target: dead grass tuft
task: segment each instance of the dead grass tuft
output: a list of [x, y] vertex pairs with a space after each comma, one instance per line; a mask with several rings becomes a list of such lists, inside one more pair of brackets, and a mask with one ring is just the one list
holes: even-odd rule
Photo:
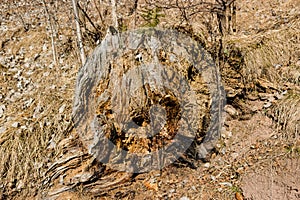
[[[74, 78], [63, 77], [58, 78], [62, 73], [60, 70], [50, 69], [53, 76], [46, 77], [42, 75], [43, 71], [38, 72], [33, 75], [37, 88], [33, 91], [23, 96], [20, 100], [7, 105], [7, 114], [11, 118], [1, 120], [1, 124], [5, 124], [6, 131], [0, 135], [0, 185], [4, 196], [10, 196], [16, 194], [21, 191], [26, 194], [29, 193], [34, 195], [41, 186], [41, 181], [48, 167], [47, 163], [52, 163], [54, 160], [62, 151], [57, 143], [66, 137], [68, 128], [71, 124], [71, 113], [73, 89], [64, 88], [73, 84]], [[25, 102], [32, 97], [34, 102], [27, 107]], [[16, 128], [11, 125], [16, 122], [19, 124]], [[51, 85], [57, 86], [51, 89]]]
[[300, 21], [296, 18], [282, 28], [275, 30], [270, 30], [265, 32], [261, 32], [247, 36], [231, 36], [225, 39], [226, 52], [224, 53], [240, 52], [240, 59], [242, 66], [241, 73], [245, 84], [250, 84], [257, 81], [259, 79], [265, 79], [275, 84], [287, 82], [295, 84], [299, 84], [300, 73], [299, 72], [300, 66], [296, 66], [300, 55], [300, 49], [299, 45], [300, 41], [299, 34], [300, 36]]
[[284, 99], [278, 101], [269, 112], [270, 116], [273, 118], [276, 123], [276, 128], [284, 133], [282, 136], [287, 141], [292, 143], [296, 143], [300, 138], [299, 138], [300, 110], [299, 111], [300, 104], [300, 94], [295, 91], [294, 92], [290, 92]]

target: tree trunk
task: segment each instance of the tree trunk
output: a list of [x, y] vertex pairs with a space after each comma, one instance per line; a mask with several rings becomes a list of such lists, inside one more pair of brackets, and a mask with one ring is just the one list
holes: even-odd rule
[[[133, 173], [143, 173], [155, 170], [160, 170], [182, 157], [192, 159], [205, 158], [212, 149], [219, 138], [222, 121], [222, 112], [224, 104], [224, 94], [219, 75], [211, 57], [204, 51], [202, 47], [190, 38], [173, 31], [164, 31], [153, 29], [143, 29], [131, 33], [113, 34], [108, 34], [78, 74], [73, 110], [74, 122], [78, 138], [71, 138], [68, 146], [69, 153], [50, 167], [48, 183], [54, 182], [60, 175], [72, 180], [70, 186], [58, 187], [50, 192], [50, 196], [57, 195], [67, 190], [73, 189], [80, 184], [82, 189], [90, 193], [103, 193], [106, 189], [127, 183]], [[82, 143], [74, 146], [74, 141]]]

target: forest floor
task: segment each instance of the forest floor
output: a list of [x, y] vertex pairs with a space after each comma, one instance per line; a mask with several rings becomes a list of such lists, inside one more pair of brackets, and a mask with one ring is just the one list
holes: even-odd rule
[[[228, 51], [232, 53], [237, 49], [244, 54], [242, 63], [238, 61], [238, 74], [233, 70], [235, 54], [229, 54], [228, 61], [221, 73], [228, 98], [226, 108], [226, 119], [219, 144], [207, 163], [197, 162], [195, 170], [187, 166], [172, 165], [162, 170], [136, 175], [129, 184], [108, 191], [97, 199], [203, 199], [294, 200], [300, 199], [300, 85], [300, 4], [298, 0], [258, 1], [237, 0], [237, 32], [224, 39], [224, 44]], [[68, 128], [72, 123], [71, 116], [75, 84], [77, 73], [80, 68], [80, 61], [77, 49], [75, 27], [70, 2], [60, 1], [46, 1], [55, 32], [56, 64], [53, 57], [53, 48], [51, 44], [51, 30], [42, 1], [33, 2], [25, 0], [18, 1], [2, 0], [0, 4], [0, 199], [39, 199], [42, 188], [41, 182], [45, 173], [50, 166], [64, 150], [56, 145], [69, 135]], [[97, 42], [106, 31], [100, 26], [101, 34], [95, 35], [86, 33], [85, 45], [87, 54], [91, 53]], [[63, 193], [58, 199], [92, 199], [94, 198], [80, 189]], [[167, 27], [173, 19], [163, 19], [162, 23]], [[200, 25], [193, 23], [192, 28], [196, 32]], [[93, 1], [87, 1], [90, 7]], [[97, 18], [96, 13], [91, 19]]]

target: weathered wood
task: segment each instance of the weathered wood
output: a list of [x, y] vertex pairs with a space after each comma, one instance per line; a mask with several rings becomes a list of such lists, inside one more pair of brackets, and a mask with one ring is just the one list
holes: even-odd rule
[[[198, 153], [201, 157], [205, 157], [207, 150], [211, 150], [214, 145], [208, 145], [211, 141], [215, 141], [219, 136], [220, 114], [224, 100], [217, 69], [214, 65], [211, 57], [205, 52], [203, 48], [190, 38], [173, 31], [163, 31], [152, 29], [146, 29], [138, 31], [107, 36], [91, 57], [80, 71], [76, 87], [75, 102], [73, 111], [76, 128], [89, 152], [102, 162], [113, 165], [120, 170], [131, 171], [148, 171], [157, 160], [156, 168], [160, 168], [159, 161], [161, 155], [172, 156], [163, 162], [169, 164], [187, 149], [194, 139], [209, 131]], [[175, 146], [159, 145], [159, 140], [163, 140], [165, 144], [169, 141], [168, 137], [177, 140]], [[203, 127], [204, 120], [208, 121], [214, 120], [210, 127]], [[137, 156], [136, 152], [143, 153], [144, 158]], [[177, 155], [173, 148], [179, 149]], [[150, 156], [150, 163], [145, 159]], [[123, 165], [125, 159], [130, 161]], [[147, 163], [142, 167], [142, 162]]]
[[[80, 70], [77, 78], [73, 111], [74, 122], [81, 146], [76, 153], [72, 150], [73, 154], [83, 155], [82, 160], [85, 171], [65, 172], [70, 169], [74, 171], [73, 164], [77, 162], [79, 157], [75, 156], [73, 162], [67, 157], [63, 158], [51, 167], [50, 177], [55, 178], [64, 173], [66, 177], [74, 176], [83, 178], [71, 178], [69, 189], [79, 184], [87, 191], [98, 193], [106, 189], [112, 188], [129, 181], [132, 173], [141, 173], [159, 169], [171, 164], [180, 157], [185, 157], [186, 152], [192, 153], [195, 158], [205, 158], [214, 147], [219, 137], [222, 124], [222, 112], [225, 98], [218, 71], [211, 58], [199, 44], [187, 36], [171, 30], [144, 29], [124, 33], [108, 34]], [[65, 188], [50, 192], [56, 195], [67, 189]], [[87, 156], [83, 152], [87, 152], [91, 156]]]

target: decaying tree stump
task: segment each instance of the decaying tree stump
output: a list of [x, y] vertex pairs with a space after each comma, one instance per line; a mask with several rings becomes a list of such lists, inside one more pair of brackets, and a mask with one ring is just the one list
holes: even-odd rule
[[[71, 149], [67, 147], [70, 156], [55, 163], [49, 173], [45, 184], [49, 184], [64, 174], [64, 178], [69, 180], [64, 187], [52, 191], [49, 196], [54, 196], [63, 191], [71, 189], [80, 184], [87, 192], [98, 193], [106, 189], [128, 181], [132, 173], [142, 173], [163, 168], [189, 152], [189, 156], [196, 158], [204, 158], [213, 148], [219, 137], [220, 128], [222, 124], [222, 111], [224, 104], [224, 95], [217, 67], [214, 64], [212, 59], [199, 44], [187, 36], [171, 30], [144, 29], [124, 33], [108, 34], [87, 61], [78, 74], [73, 111], [74, 122], [78, 138], [72, 139], [82, 144]], [[82, 165], [78, 164], [81, 158]]]

